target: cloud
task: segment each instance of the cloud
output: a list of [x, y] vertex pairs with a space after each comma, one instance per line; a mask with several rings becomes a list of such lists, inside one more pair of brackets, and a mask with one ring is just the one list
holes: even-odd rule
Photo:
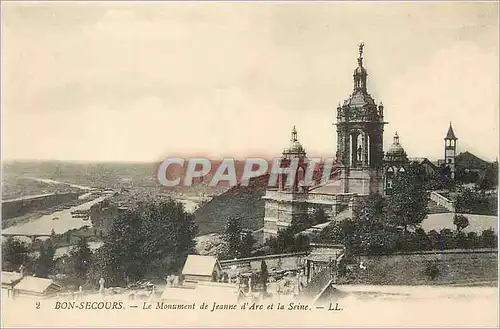
[[296, 124], [301, 141], [310, 153], [334, 154], [336, 136], [333, 125], [336, 105], [348, 97], [352, 89], [352, 71], [356, 64], [357, 42], [365, 41], [365, 61], [369, 74], [369, 90], [377, 101], [384, 101], [387, 111], [386, 147], [391, 143], [393, 131], [397, 129], [410, 155], [441, 156], [442, 140], [451, 119], [460, 138], [459, 146], [472, 147], [481, 155], [497, 155], [498, 89], [498, 19], [491, 14], [491, 4], [386, 4], [292, 4], [152, 3], [142, 4], [102, 4], [47, 6], [5, 11], [8, 24], [2, 33], [2, 97], [4, 116], [4, 154], [8, 157], [30, 157], [99, 160], [150, 160], [171, 152], [196, 152], [234, 154], [279, 152], [288, 144], [291, 127]]
[[440, 49], [435, 55], [422, 65], [409, 70], [405, 74], [395, 78], [386, 90], [387, 95], [386, 106], [387, 119], [392, 123], [388, 132], [398, 131], [409, 153], [424, 155], [440, 156], [443, 152], [442, 143], [450, 121], [452, 121], [459, 139], [458, 148], [464, 150], [471, 148], [480, 154], [496, 154], [498, 149], [498, 92], [498, 57], [492, 53], [486, 53], [471, 42], [459, 42], [452, 47]]

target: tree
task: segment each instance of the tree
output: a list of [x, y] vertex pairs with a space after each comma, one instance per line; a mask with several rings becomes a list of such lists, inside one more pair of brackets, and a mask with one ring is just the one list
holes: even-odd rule
[[355, 220], [348, 218], [340, 222], [340, 228], [342, 232], [344, 245], [345, 245], [347, 254], [353, 254], [357, 255], [361, 253], [361, 240], [359, 231], [358, 226], [359, 228], [359, 223]]
[[497, 242], [498, 238], [494, 231], [492, 229], [488, 229], [483, 231], [480, 237], [480, 243], [482, 248], [496, 248], [497, 246]]
[[250, 256], [256, 241], [253, 237], [251, 232], [245, 231], [241, 228], [240, 222], [238, 218], [229, 217], [226, 222], [223, 238], [224, 241], [227, 246], [226, 251], [225, 258], [237, 258], [248, 257]]
[[34, 272], [36, 277], [47, 278], [51, 274], [55, 264], [55, 258], [54, 260], [55, 253], [55, 249], [49, 239], [49, 241], [40, 245], [40, 251], [39, 255], [35, 261], [35, 267]]
[[21, 265], [25, 266], [29, 261], [30, 257], [29, 254], [29, 250], [28, 246], [24, 243], [12, 237], [8, 237], [2, 244], [2, 271], [18, 271]]
[[457, 228], [457, 232], [462, 232], [462, 230], [466, 228], [469, 224], [468, 218], [463, 215], [459, 215], [455, 214], [454, 217], [453, 223]]
[[430, 230], [427, 235], [429, 239], [430, 243], [430, 246], [431, 250], [438, 250], [442, 249], [442, 240], [440, 234], [435, 230]]
[[290, 252], [305, 252], [309, 250], [310, 241], [308, 236], [304, 234], [298, 234], [294, 236], [294, 243], [293, 248]]
[[267, 265], [264, 259], [261, 262], [261, 280], [263, 287], [264, 294], [265, 293], [267, 293], [267, 289], [268, 277], [269, 275]]
[[463, 249], [467, 248], [468, 246], [467, 236], [461, 231], [457, 231], [454, 237], [455, 240], [454, 244], [456, 248]]
[[452, 184], [451, 173], [451, 168], [445, 164], [442, 164], [439, 169], [438, 180], [440, 189], [449, 189]]
[[456, 211], [460, 213], [473, 214], [494, 215], [498, 215], [497, 206], [498, 208], [497, 200], [496, 196], [487, 196], [484, 192], [474, 191], [468, 188], [464, 188], [458, 195], [456, 201]]
[[425, 232], [422, 228], [417, 228], [415, 232], [415, 241], [414, 250], [417, 251], [431, 250], [432, 249], [431, 244], [431, 240], [430, 238]]
[[183, 204], [171, 200], [161, 200], [157, 202], [151, 201], [138, 203], [133, 207], [122, 213], [112, 222], [108, 232], [104, 239], [104, 245], [96, 252], [89, 275], [92, 282], [96, 283], [102, 276], [108, 284], [122, 285], [128, 281], [141, 279], [148, 275], [164, 277], [165, 273], [178, 271], [183, 265], [188, 254], [194, 252], [196, 231], [196, 227], [193, 215], [184, 211]]
[[440, 232], [440, 240], [441, 244], [439, 249], [442, 250], [448, 249], [452, 249], [456, 248], [456, 241], [454, 237], [453, 232], [449, 229], [442, 229]]
[[309, 241], [308, 237], [302, 234], [298, 234], [295, 227], [291, 225], [284, 229], [278, 231], [277, 237], [269, 239], [266, 243], [269, 246], [271, 253], [277, 254], [284, 253], [300, 252], [307, 251], [309, 247]]
[[428, 200], [422, 177], [425, 173], [422, 168], [415, 164], [411, 164], [408, 168], [405, 173], [401, 173], [396, 176], [393, 182], [393, 187], [391, 196], [388, 200], [388, 206], [390, 215], [393, 222], [397, 225], [403, 227], [405, 234], [411, 228], [416, 229], [426, 217], [428, 212], [427, 205]]
[[324, 209], [320, 207], [314, 210], [313, 217], [313, 225], [316, 225], [321, 224], [327, 222], [328, 218]]
[[437, 259], [433, 260], [431, 260], [427, 261], [425, 266], [424, 273], [427, 276], [432, 280], [436, 279], [440, 273], [439, 268], [439, 260]]
[[227, 243], [228, 247], [229, 255], [228, 253], [227, 258], [240, 258], [240, 249], [242, 233], [242, 228], [241, 228], [239, 219], [232, 217], [228, 217], [226, 221], [223, 237], [223, 240]]
[[476, 232], [469, 232], [467, 235], [467, 248], [471, 249], [478, 248], [479, 246], [479, 238]]
[[86, 237], [81, 237], [77, 244], [77, 245], [70, 250], [70, 255], [69, 260], [72, 264], [74, 274], [80, 279], [85, 279], [87, 275], [89, 269], [91, 265], [92, 257], [92, 251], [90, 250]]
[[[366, 198], [360, 199], [355, 205], [353, 211], [353, 221], [343, 223], [343, 230], [349, 235], [349, 239], [344, 239], [346, 247], [356, 254], [362, 253], [371, 254], [380, 254], [394, 251], [398, 247], [398, 237], [397, 226], [388, 214], [387, 201], [379, 194], [371, 194]], [[401, 243], [400, 245], [406, 245]]]
[[491, 190], [495, 189], [498, 185], [498, 171], [491, 165], [489, 165], [486, 169], [484, 174], [480, 179], [478, 183], [479, 188], [484, 191]]
[[256, 241], [251, 232], [243, 232], [239, 248], [239, 252], [241, 257], [250, 257], [252, 253]]
[[312, 215], [311, 217], [308, 213], [304, 213], [299, 216], [292, 219], [292, 221], [291, 225], [293, 229], [294, 233], [297, 233], [307, 229], [313, 226], [314, 225], [314, 221]]
[[383, 228], [387, 220], [386, 205], [385, 199], [379, 194], [370, 194], [367, 198], [363, 198], [359, 200], [354, 206], [353, 213], [353, 218], [357, 221], [359, 225], [359, 229], [364, 232], [371, 232]]
[[317, 242], [322, 243], [342, 244], [345, 242], [344, 239], [344, 233], [341, 228], [339, 222], [333, 220], [331, 224], [326, 227], [316, 236], [314, 240]]

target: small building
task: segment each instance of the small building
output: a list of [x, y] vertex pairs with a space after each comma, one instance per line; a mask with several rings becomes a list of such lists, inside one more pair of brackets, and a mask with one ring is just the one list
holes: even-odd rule
[[196, 282], [201, 281], [212, 281], [214, 271], [217, 279], [222, 272], [222, 269], [218, 259], [212, 256], [188, 255], [182, 271], [182, 275], [184, 276], [184, 281], [192, 281]]
[[433, 177], [439, 174], [439, 168], [436, 163], [433, 162], [427, 158], [423, 157], [418, 157], [420, 158], [411, 158], [408, 160], [412, 163], [415, 163], [419, 165], [424, 171], [427, 177]]
[[484, 177], [487, 170], [494, 167], [494, 164], [486, 161], [475, 155], [467, 151], [457, 154], [455, 161], [458, 173], [459, 171], [463, 177], [467, 175], [471, 177], [470, 181], [476, 181], [479, 179]]
[[344, 245], [336, 244], [321, 244], [311, 243], [310, 245], [312, 249], [310, 253], [306, 259], [306, 271], [307, 283], [319, 273], [326, 269], [336, 265], [337, 261], [339, 261], [344, 253], [345, 249]]
[[23, 277], [21, 273], [15, 272], [10, 272], [2, 271], [1, 273], [2, 289], [2, 296], [11, 297], [13, 296], [13, 290], [15, 285], [21, 281], [22, 277]]
[[14, 296], [18, 297], [33, 297], [44, 298], [52, 296], [56, 294], [61, 290], [61, 286], [57, 284], [51, 279], [41, 278], [30, 276], [25, 276], [13, 287]]
[[407, 155], [399, 140], [399, 136], [396, 132], [393, 138], [393, 143], [390, 148], [387, 152], [384, 158], [385, 181], [385, 185], [384, 189], [386, 194], [391, 194], [391, 191], [394, 180], [398, 175], [405, 173], [409, 162]]

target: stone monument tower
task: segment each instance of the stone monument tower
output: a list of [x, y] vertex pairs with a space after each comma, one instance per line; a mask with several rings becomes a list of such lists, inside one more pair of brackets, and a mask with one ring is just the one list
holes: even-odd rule
[[337, 107], [337, 157], [341, 165], [341, 193], [350, 193], [360, 195], [367, 195], [371, 193], [384, 193], [383, 183], [383, 144], [384, 116], [382, 103], [377, 106], [374, 100], [367, 90], [367, 72], [363, 65], [363, 43], [360, 43], [359, 50], [358, 65], [353, 74], [353, 92], [346, 101]]

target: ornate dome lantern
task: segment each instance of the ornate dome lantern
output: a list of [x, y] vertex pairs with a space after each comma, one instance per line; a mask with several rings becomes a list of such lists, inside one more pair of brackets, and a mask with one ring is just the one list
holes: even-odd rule
[[384, 159], [385, 162], [393, 164], [403, 164], [407, 162], [408, 162], [407, 154], [402, 146], [399, 141], [399, 137], [397, 133], [398, 132], [396, 132], [393, 139], [393, 143], [387, 152]]

